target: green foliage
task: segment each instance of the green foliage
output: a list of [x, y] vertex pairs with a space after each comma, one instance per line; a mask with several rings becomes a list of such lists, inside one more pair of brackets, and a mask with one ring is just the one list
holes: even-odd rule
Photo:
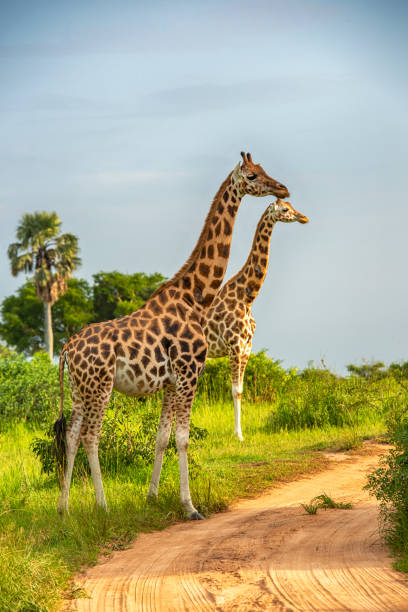
[[319, 495], [314, 497], [309, 504], [300, 504], [308, 514], [316, 514], [318, 509], [351, 509], [353, 505], [349, 502], [337, 502], [333, 500], [330, 496], [325, 493]]
[[385, 366], [383, 362], [375, 362], [371, 363], [364, 363], [360, 365], [356, 365], [350, 364], [346, 366], [350, 374], [369, 380], [377, 380], [383, 378], [387, 376], [387, 372]]
[[[295, 374], [294, 370], [287, 373], [281, 366], [279, 360], [274, 360], [268, 357], [265, 351], [261, 351], [256, 354], [251, 354], [245, 371], [243, 399], [247, 401], [254, 401], [271, 402], [275, 401], [277, 394]], [[197, 393], [198, 397], [204, 397], [208, 402], [231, 401], [231, 381], [229, 363], [229, 358], [211, 359], [207, 360], [204, 371], [199, 380]]]
[[[0, 336], [11, 346], [28, 356], [44, 348], [44, 317], [43, 306], [36, 294], [36, 290], [33, 281], [29, 280], [19, 288], [15, 294], [5, 298], [1, 305], [2, 322], [0, 322]], [[91, 295], [91, 289], [88, 283], [82, 279], [70, 279], [67, 284], [69, 290], [52, 306], [55, 349], [59, 352], [66, 341], [69, 337], [87, 324], [95, 320]]]
[[[94, 276], [94, 285], [90, 286], [85, 279], [68, 279], [67, 290], [52, 306], [52, 311], [55, 349], [58, 353], [69, 337], [91, 322], [106, 320], [129, 314], [141, 307], [154, 291], [165, 279], [160, 273], [148, 275], [141, 273], [127, 275], [116, 272], [100, 272]], [[0, 337], [10, 346], [28, 356], [44, 348], [44, 311], [33, 280], [27, 280], [14, 294], [3, 299], [1, 307]]]
[[59, 400], [59, 390], [56, 366], [52, 364], [47, 354], [43, 353], [36, 353], [31, 361], [26, 360], [22, 355], [13, 355], [0, 358], [0, 431], [17, 422], [24, 421], [33, 426], [46, 425], [55, 417]]
[[382, 384], [357, 377], [343, 378], [338, 377], [324, 368], [307, 368], [298, 375], [292, 375], [287, 381], [283, 389], [279, 394], [276, 405], [269, 418], [267, 426], [270, 431], [278, 431], [282, 429], [293, 429], [297, 430], [313, 427], [341, 426], [348, 425], [355, 426], [366, 419], [375, 419], [378, 414], [383, 414], [390, 396], [396, 392], [395, 386], [388, 380]]
[[[157, 431], [160, 408], [156, 401], [139, 402], [118, 393], [114, 393], [106, 411], [102, 424], [99, 442], [99, 453], [101, 468], [105, 474], [116, 474], [125, 467], [131, 465], [147, 466], [153, 463], [155, 454], [155, 442]], [[57, 470], [54, 449], [53, 429], [50, 425], [46, 438], [35, 438], [31, 445], [33, 452], [40, 460], [43, 472], [47, 474], [56, 474]], [[197, 444], [206, 437], [208, 433], [205, 429], [197, 427], [191, 422], [189, 453], [190, 464], [199, 469], [198, 457], [195, 451]], [[89, 471], [89, 465], [84, 450], [81, 446], [77, 454], [74, 470], [76, 474], [81, 475]], [[167, 450], [166, 457], [174, 455], [176, 448], [174, 433], [172, 433]], [[66, 416], [69, 421], [69, 411]]]
[[144, 273], [124, 274], [117, 271], [111, 272], [103, 272], [93, 275], [94, 282], [93, 289], [93, 301], [96, 317], [95, 321], [103, 321], [130, 314], [142, 306], [152, 294], [166, 279], [166, 278], [159, 273], [154, 273], [149, 275]]
[[390, 411], [390, 417], [387, 423], [389, 439], [395, 447], [382, 457], [380, 467], [369, 475], [367, 488], [380, 502], [381, 506], [382, 528], [385, 538], [398, 556], [397, 568], [408, 573], [408, 389], [401, 393], [400, 402], [395, 402]]

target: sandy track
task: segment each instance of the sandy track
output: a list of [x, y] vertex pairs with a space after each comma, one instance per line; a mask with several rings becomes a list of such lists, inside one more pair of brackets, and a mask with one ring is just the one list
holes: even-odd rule
[[[367, 473], [378, 463], [378, 455], [383, 449], [376, 445], [372, 454], [355, 457], [335, 456], [329, 469], [316, 475], [286, 484], [257, 499], [238, 502], [230, 512], [214, 516], [205, 521], [178, 524], [161, 532], [140, 535], [130, 550], [114, 553], [109, 560], [89, 570], [78, 580], [92, 598], [76, 600], [71, 609], [86, 611], [204, 611], [211, 610], [228, 611], [263, 610], [298, 611], [408, 611], [408, 582], [404, 576], [393, 570], [387, 550], [380, 542], [377, 529], [377, 505], [362, 489]], [[353, 501], [353, 510], [320, 510], [317, 515], [307, 515], [299, 505], [325, 491], [337, 501]]]

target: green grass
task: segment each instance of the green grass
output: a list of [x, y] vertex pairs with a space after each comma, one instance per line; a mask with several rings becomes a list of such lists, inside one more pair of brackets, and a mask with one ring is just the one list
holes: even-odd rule
[[[152, 466], [138, 467], [128, 466], [115, 476], [104, 476], [106, 496], [110, 509], [109, 515], [95, 508], [92, 483], [86, 474], [74, 480], [70, 500], [70, 515], [61, 520], [55, 510], [59, 493], [54, 477], [41, 474], [39, 461], [29, 449], [30, 443], [39, 433], [20, 424], [0, 435], [0, 610], [27, 611], [55, 609], [64, 590], [69, 589], [69, 579], [82, 565], [96, 562], [98, 555], [126, 547], [138, 532], [161, 528], [184, 517], [179, 501], [179, 485], [177, 457], [172, 455], [165, 460], [157, 504], [149, 504], [145, 502]], [[239, 443], [233, 435], [233, 416], [232, 403], [211, 405], [201, 402], [192, 413], [195, 425], [206, 428], [210, 433], [196, 452], [200, 460], [193, 463], [191, 478], [192, 500], [204, 515], [225, 509], [232, 500], [256, 494], [277, 482], [292, 479], [300, 474], [322, 469], [327, 461], [319, 451], [325, 449], [338, 450], [356, 447], [362, 439], [383, 434], [383, 422], [362, 422], [354, 427], [315, 429], [271, 433], [264, 427], [272, 407], [267, 404], [245, 404], [243, 418], [244, 443]]]
[[351, 509], [353, 505], [349, 502], [337, 502], [333, 500], [330, 496], [325, 493], [319, 495], [314, 497], [309, 504], [300, 504], [308, 514], [316, 514], [318, 509]]

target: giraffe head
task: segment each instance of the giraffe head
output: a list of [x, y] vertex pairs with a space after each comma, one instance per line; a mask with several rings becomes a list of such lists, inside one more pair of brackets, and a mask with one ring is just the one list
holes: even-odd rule
[[234, 179], [241, 197], [247, 194], [255, 196], [275, 195], [277, 197], [287, 197], [290, 195], [286, 186], [275, 180], [267, 174], [260, 164], [254, 164], [250, 153], [241, 152], [243, 163], [237, 165], [233, 173]]
[[278, 221], [288, 223], [292, 222], [297, 221], [303, 224], [308, 223], [308, 218], [301, 213], [295, 210], [289, 202], [283, 201], [278, 198], [276, 201], [271, 203], [268, 208], [268, 215], [274, 223]]

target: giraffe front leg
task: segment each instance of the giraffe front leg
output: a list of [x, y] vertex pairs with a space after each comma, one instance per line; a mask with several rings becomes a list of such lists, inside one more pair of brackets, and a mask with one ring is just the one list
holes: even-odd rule
[[164, 392], [162, 408], [158, 430], [156, 439], [155, 452], [155, 458], [151, 481], [148, 493], [148, 498], [156, 499], [158, 495], [158, 490], [162, 466], [164, 454], [168, 444], [170, 436], [172, 423], [174, 414], [175, 388], [169, 387]]
[[239, 353], [230, 353], [229, 360], [230, 358], [231, 380], [231, 385], [234, 408], [234, 435], [237, 437], [239, 441], [243, 441], [241, 426], [241, 401], [243, 386], [240, 376], [241, 364], [241, 359]]
[[177, 450], [179, 459], [180, 485], [180, 495], [181, 503], [190, 519], [195, 520], [204, 520], [204, 518], [196, 509], [192, 503], [189, 485], [189, 477], [187, 452], [189, 441], [189, 433], [191, 409], [193, 398], [189, 402], [185, 402], [177, 407], [176, 422], [176, 429], [175, 433]]

